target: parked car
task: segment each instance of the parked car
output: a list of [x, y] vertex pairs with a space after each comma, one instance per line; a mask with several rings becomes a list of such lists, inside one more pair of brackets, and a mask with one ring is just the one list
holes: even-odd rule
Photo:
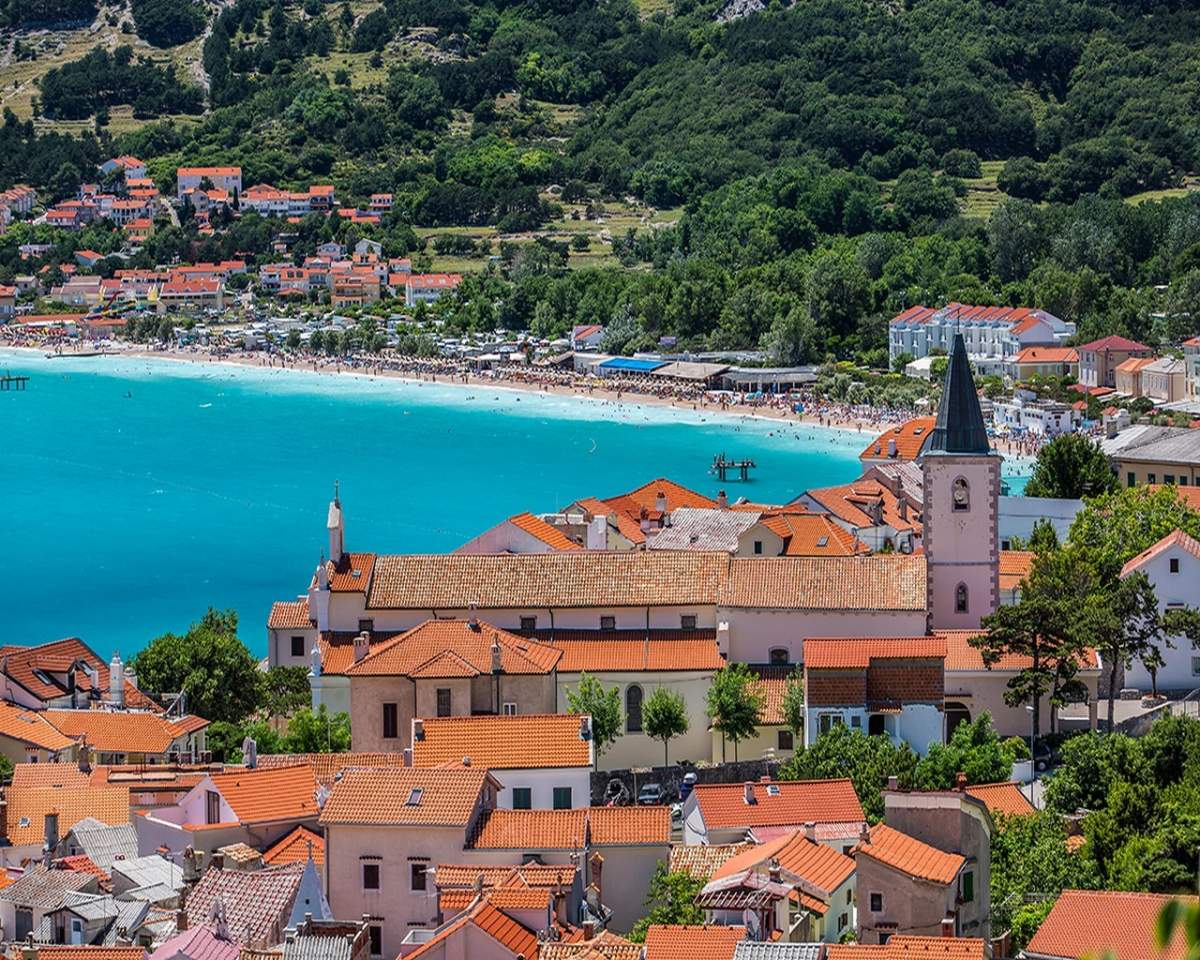
[[1044, 741], [1038, 740], [1032, 750], [1035, 769], [1039, 772], [1044, 772], [1061, 763], [1062, 756], [1060, 751], [1052, 747]]
[[681, 782], [679, 794], [680, 803], [685, 801], [692, 791], [698, 780], [698, 775], [693, 772], [686, 773]]
[[666, 802], [666, 792], [661, 784], [651, 783], [642, 786], [639, 792], [637, 800], [638, 805], [660, 805]]

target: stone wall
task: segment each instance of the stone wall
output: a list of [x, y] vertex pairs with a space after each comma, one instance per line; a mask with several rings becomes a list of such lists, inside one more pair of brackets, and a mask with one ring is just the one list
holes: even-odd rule
[[610, 780], [615, 778], [623, 781], [632, 801], [636, 801], [637, 793], [645, 784], [656, 783], [665, 787], [670, 803], [678, 800], [679, 787], [685, 774], [695, 772], [700, 784], [739, 783], [749, 780], [756, 781], [763, 777], [777, 778], [780, 761], [756, 759], [703, 767], [676, 765], [661, 767], [615, 770], [595, 772], [591, 774], [591, 797], [593, 806], [603, 804], [607, 787]]

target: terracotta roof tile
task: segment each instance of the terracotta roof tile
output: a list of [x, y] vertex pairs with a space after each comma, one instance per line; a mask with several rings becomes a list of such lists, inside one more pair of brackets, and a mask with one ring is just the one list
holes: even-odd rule
[[349, 769], [334, 786], [322, 812], [320, 822], [324, 825], [347, 824], [380, 825], [442, 825], [465, 826], [471, 819], [487, 783], [492, 782], [486, 771], [476, 768], [438, 769], [393, 768], [375, 770]]
[[404, 755], [398, 752], [380, 753], [358, 752], [302, 754], [260, 754], [257, 759], [259, 770], [293, 766], [298, 763], [305, 763], [311, 768], [318, 783], [325, 786], [332, 786], [340, 772], [350, 769], [384, 769], [404, 766]]
[[860, 841], [855, 847], [855, 853], [868, 857], [907, 875], [947, 885], [951, 884], [966, 861], [961, 855], [944, 852], [884, 824], [878, 824], [871, 828], [868, 842]]
[[[970, 639], [979, 636], [980, 630], [938, 630], [934, 634], [945, 641], [947, 653], [945, 663], [945, 671], [981, 671], [989, 668], [984, 665], [981, 652], [969, 643]], [[1031, 664], [1031, 658], [1017, 654], [1004, 654], [990, 669], [1000, 671], [1012, 671], [1024, 669]], [[1099, 656], [1094, 649], [1087, 648], [1081, 661], [1081, 670], [1100, 670]]]
[[251, 870], [225, 870], [210, 867], [188, 894], [186, 904], [188, 927], [200, 927], [208, 921], [214, 901], [219, 898], [224, 906], [227, 924], [239, 937], [246, 936], [246, 942], [261, 942], [272, 945], [280, 942], [298, 892], [305, 867], [298, 862]]
[[[79, 638], [68, 638], [32, 647], [6, 645], [0, 649], [0, 670], [42, 701], [52, 701], [68, 695], [64, 676], [61, 681], [52, 674], [64, 673], [73, 665], [79, 664], [94, 668], [98, 676], [99, 693], [107, 700], [109, 688], [109, 666]], [[130, 683], [125, 682], [126, 704], [129, 708], [162, 710], [161, 706], [155, 703]], [[92, 690], [91, 680], [84, 669], [76, 669], [75, 682], [80, 691]]]
[[569, 810], [491, 810], [479, 821], [467, 845], [471, 849], [574, 850], [583, 846], [585, 824], [590, 828], [593, 846], [668, 845], [670, 838], [670, 815], [667, 807], [595, 807]]
[[[1163, 907], [1173, 897], [1165, 895], [1131, 892], [1064, 890], [1026, 949], [1026, 953], [1040, 956], [1070, 958], [1111, 956], [1119, 960], [1181, 960], [1187, 953], [1183, 936], [1179, 935], [1164, 949], [1160, 950], [1155, 941], [1157, 919]], [[1190, 904], [1198, 902], [1194, 895], [1179, 898]]]
[[849, 779], [828, 780], [755, 782], [751, 786], [754, 803], [745, 803], [745, 784], [700, 784], [693, 789], [706, 827], [718, 829], [763, 826], [799, 826], [807, 823], [860, 822], [865, 819], [860, 802]]
[[694, 551], [641, 551], [609, 552], [580, 550], [534, 555], [396, 555], [378, 556], [367, 604], [372, 609], [466, 610], [472, 602], [483, 608], [573, 607], [713, 603], [730, 559], [725, 554]]
[[1021, 350], [1015, 358], [1016, 364], [1037, 363], [1076, 363], [1080, 360], [1076, 349], [1068, 347], [1045, 347], [1031, 346]]
[[438, 952], [441, 944], [464, 928], [468, 924], [474, 925], [515, 956], [522, 955], [528, 958], [536, 958], [538, 946], [536, 934], [485, 901], [457, 920], [441, 928], [439, 932], [411, 953], [407, 954], [407, 958], [417, 958]]
[[592, 763], [591, 741], [580, 738], [580, 717], [568, 715], [521, 715], [427, 718], [422, 721], [423, 737], [413, 742], [413, 766], [432, 767], [470, 757], [472, 765], [490, 769], [521, 769], [545, 767], [590, 767]]
[[966, 793], [984, 803], [992, 814], [997, 814], [1021, 816], [1035, 813], [1036, 809], [1015, 781], [972, 785], [966, 788]]
[[1001, 550], [999, 554], [999, 586], [1001, 590], [1012, 590], [1018, 588], [1030, 571], [1036, 554], [1032, 551]]
[[604, 930], [590, 940], [569, 943], [561, 942], [546, 942], [541, 945], [538, 960], [642, 960], [642, 945], [628, 940], [608, 930]]
[[560, 651], [546, 645], [521, 637], [480, 621], [474, 626], [463, 620], [430, 620], [371, 649], [363, 659], [345, 670], [348, 676], [403, 676], [452, 677], [486, 675], [492, 672], [492, 645], [498, 644], [504, 673], [540, 675], [551, 672], [561, 657]]
[[558, 665], [559, 674], [586, 672], [593, 673], [634, 670], [645, 671], [714, 671], [726, 665], [715, 640], [715, 631], [704, 631], [678, 631], [678, 636], [668, 639], [658, 639], [653, 632], [649, 638], [637, 631], [591, 632], [589, 639], [558, 639], [571, 635], [559, 630], [550, 644], [564, 654]]
[[527, 512], [510, 517], [507, 522], [556, 550], [581, 550], [581, 546], [570, 539], [558, 528]]
[[211, 778], [213, 786], [230, 806], [241, 823], [260, 823], [284, 820], [315, 820], [319, 813], [316, 798], [318, 784], [310, 766], [305, 763], [287, 767], [246, 770], [215, 774]]
[[1122, 568], [1121, 575], [1125, 576], [1137, 569], [1155, 557], [1174, 547], [1178, 547], [1200, 559], [1200, 542], [1179, 528], [1161, 539], [1146, 550], [1131, 558]]
[[763, 518], [763, 523], [775, 532], [785, 538], [784, 556], [824, 557], [831, 556], [847, 556], [870, 553], [869, 547], [827, 516], [820, 514], [799, 514], [789, 512]]
[[784, 699], [790, 679], [795, 675], [796, 671], [794, 667], [757, 665], [749, 668], [757, 677], [756, 688], [764, 697], [758, 724], [766, 726], [779, 725], [786, 723], [783, 712]]
[[310, 629], [314, 624], [310, 616], [307, 598], [293, 601], [278, 601], [273, 604], [268, 619], [268, 629]]
[[895, 611], [924, 611], [926, 604], [925, 557], [894, 554], [863, 557], [820, 557], [742, 558], [730, 560], [730, 575], [720, 594], [719, 605], [734, 607]]
[[86, 737], [89, 746], [94, 750], [106, 753], [135, 753], [158, 754], [166, 753], [175, 741], [191, 730], [206, 727], [208, 722], [197, 718], [199, 725], [194, 727], [180, 721], [171, 721], [161, 714], [148, 712], [118, 712], [106, 710], [52, 710], [44, 711], [44, 717], [65, 735], [75, 739]]
[[746, 938], [746, 928], [739, 926], [702, 925], [652, 925], [647, 929], [645, 941], [645, 960], [731, 960], [736, 944]]
[[1079, 347], [1079, 351], [1096, 351], [1105, 350], [1128, 351], [1145, 351], [1149, 352], [1151, 348], [1143, 344], [1118, 335], [1111, 335], [1088, 343]]
[[896, 934], [885, 945], [847, 944], [831, 944], [827, 947], [826, 960], [985, 960], [986, 954], [983, 940], [975, 938], [941, 937], [927, 937]]
[[130, 820], [129, 789], [122, 787], [93, 787], [86, 784], [73, 783], [59, 787], [54, 786], [22, 787], [10, 786], [6, 792], [8, 837], [12, 845], [41, 844], [44, 840], [44, 817], [46, 813], [57, 813], [59, 835], [64, 836], [79, 821], [89, 816], [107, 825], [127, 824]]
[[672, 844], [669, 859], [669, 872], [683, 872], [693, 877], [707, 880], [723, 864], [731, 858], [748, 850], [755, 849], [757, 845], [750, 843], [716, 844], [678, 844]]
[[350, 553], [344, 555], [338, 562], [328, 561], [330, 590], [336, 592], [366, 592], [370, 583], [376, 559], [375, 555], [370, 553]]
[[74, 739], [64, 734], [47, 721], [43, 713], [24, 709], [7, 702], [0, 702], [0, 736], [7, 737], [32, 746], [54, 752], [68, 749], [74, 745]]
[[944, 659], [947, 654], [946, 641], [938, 635], [930, 636], [898, 638], [806, 638], [804, 645], [805, 669], [832, 669], [867, 668], [873, 660], [886, 659]]
[[636, 519], [640, 514], [642, 507], [649, 511], [657, 511], [659, 493], [665, 497], [667, 513], [681, 507], [700, 508], [716, 507], [716, 501], [694, 491], [666, 478], [658, 478], [626, 493], [604, 498], [605, 503]]
[[756, 846], [726, 861], [712, 876], [714, 880], [734, 876], [749, 869], [758, 868], [760, 873], [766, 873], [770, 861], [777, 860], [783, 870], [831, 896], [855, 871], [855, 861], [841, 852], [807, 837], [802, 831], [792, 831], [770, 842]]
[[[936, 418], [931, 416], [915, 418], [891, 428], [869, 444], [860, 455], [860, 459], [915, 460], [922, 451], [932, 432]], [[895, 441], [895, 454], [890, 453], [890, 443]]]
[[303, 826], [298, 826], [262, 854], [264, 864], [269, 865], [296, 862], [307, 862], [310, 851], [315, 864], [319, 866], [324, 864], [325, 846], [323, 837]]
[[[58, 945], [38, 944], [37, 951], [38, 960], [144, 960], [146, 953], [142, 947], [138, 946], [123, 947], [119, 946], [67, 945]], [[21, 957], [20, 946], [18, 944], [13, 955]]]

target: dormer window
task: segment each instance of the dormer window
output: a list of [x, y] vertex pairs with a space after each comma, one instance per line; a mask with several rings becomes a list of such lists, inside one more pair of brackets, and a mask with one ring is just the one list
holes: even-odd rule
[[964, 478], [960, 477], [955, 479], [952, 489], [952, 505], [954, 511], [966, 511], [970, 509], [970, 495], [968, 482]]

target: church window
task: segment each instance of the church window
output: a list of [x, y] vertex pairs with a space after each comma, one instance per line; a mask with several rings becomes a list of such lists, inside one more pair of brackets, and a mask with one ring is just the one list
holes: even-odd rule
[[960, 477], [954, 480], [952, 491], [953, 511], [965, 511], [970, 509], [970, 494], [968, 482], [964, 478]]
[[957, 587], [955, 593], [955, 609], [956, 613], [968, 613], [968, 589], [965, 584], [961, 583]]

